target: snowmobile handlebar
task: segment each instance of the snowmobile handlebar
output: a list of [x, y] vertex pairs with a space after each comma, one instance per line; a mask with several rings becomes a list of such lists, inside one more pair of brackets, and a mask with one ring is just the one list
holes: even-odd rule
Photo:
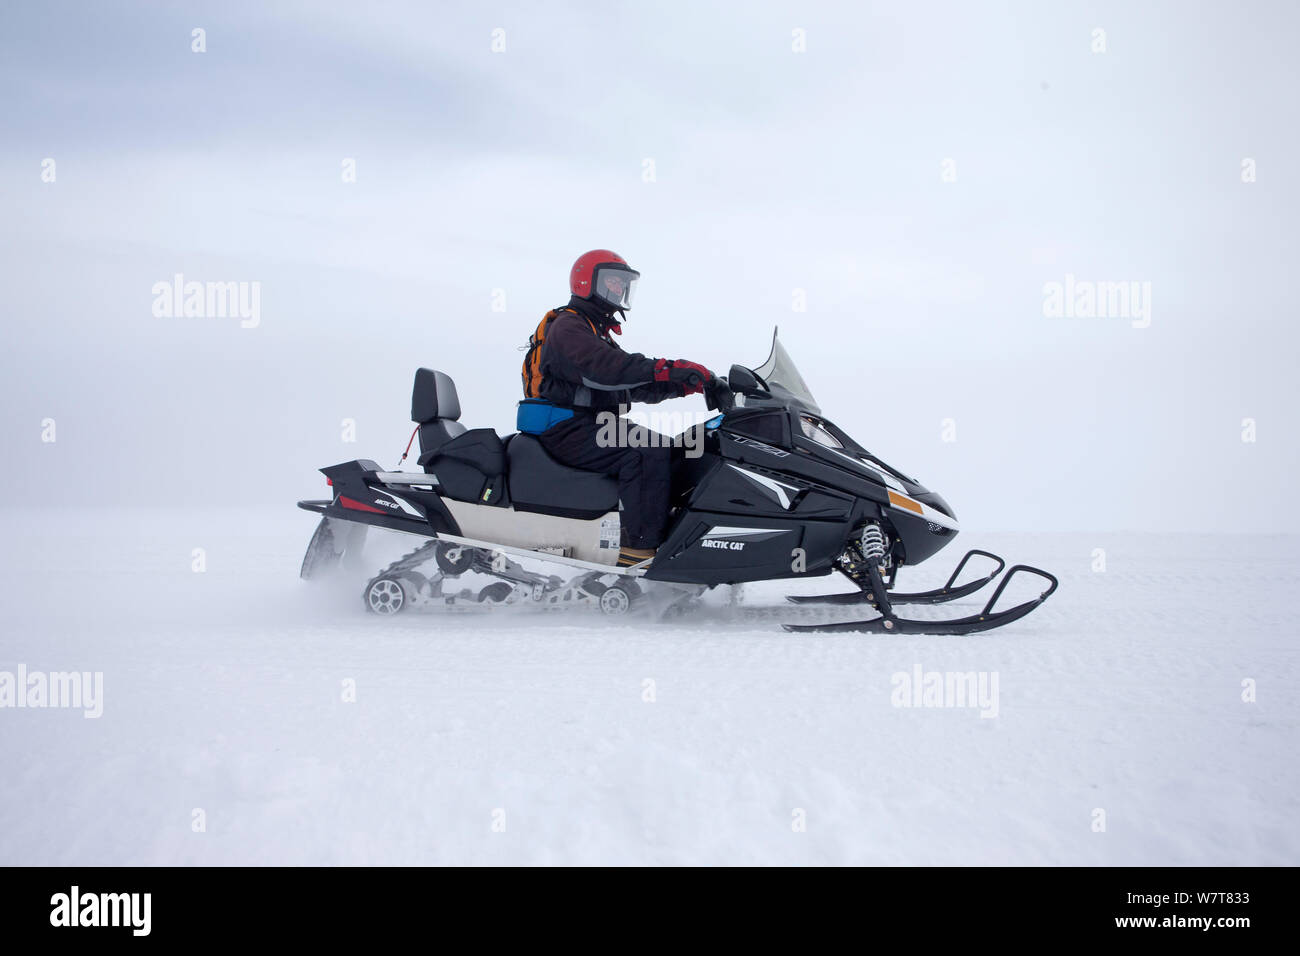
[[731, 411], [735, 404], [734, 395], [725, 377], [715, 376], [708, 382], [704, 385], [704, 394], [707, 407], [711, 410], [718, 411], [725, 414]]

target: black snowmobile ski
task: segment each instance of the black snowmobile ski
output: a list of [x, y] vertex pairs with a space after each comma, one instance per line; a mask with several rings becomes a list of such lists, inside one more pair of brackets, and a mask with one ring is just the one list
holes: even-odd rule
[[[956, 567], [943, 587], [923, 592], [900, 593], [887, 591], [890, 605], [918, 605], [943, 603], [973, 594], [991, 582], [1005, 568], [1005, 562], [998, 556], [987, 551], [972, 549], [966, 553]], [[858, 591], [825, 595], [788, 595], [786, 599], [791, 603], [809, 605], [852, 605], [865, 603], [875, 605], [874, 593], [868, 585]], [[954, 584], [970, 558], [977, 555], [987, 557], [997, 562], [997, 567], [983, 577], [954, 588]]]
[[[1047, 599], [1057, 589], [1058, 581], [1051, 573], [1026, 565], [1016, 565], [1010, 569], [979, 614], [957, 619], [924, 621], [901, 618], [892, 613], [892, 599], [888, 598], [877, 604], [882, 616], [870, 620], [814, 625], [784, 624], [784, 629], [789, 632], [963, 635], [992, 629], [1024, 617]], [[993, 611], [994, 606], [1014, 576], [1021, 572], [1036, 575], [1051, 583], [1038, 597], [1002, 611]], [[884, 593], [884, 586], [877, 569], [871, 568], [870, 573], [880, 593]]]

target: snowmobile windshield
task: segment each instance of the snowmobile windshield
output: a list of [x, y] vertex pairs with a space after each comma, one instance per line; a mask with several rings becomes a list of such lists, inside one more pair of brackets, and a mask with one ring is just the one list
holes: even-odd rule
[[615, 265], [601, 265], [595, 270], [592, 286], [592, 296], [605, 302], [614, 309], [625, 310], [631, 308], [632, 299], [639, 273], [625, 266]]
[[774, 330], [771, 353], [766, 361], [753, 371], [766, 383], [775, 397], [791, 399], [804, 409], [816, 415], [820, 415], [820, 409], [796, 366], [780, 342]]

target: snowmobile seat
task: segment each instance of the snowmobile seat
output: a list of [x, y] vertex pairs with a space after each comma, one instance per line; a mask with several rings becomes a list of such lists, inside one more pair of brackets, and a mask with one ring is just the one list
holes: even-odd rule
[[447, 440], [432, 450], [421, 454], [418, 461], [425, 471], [436, 476], [439, 493], [456, 500], [504, 507], [510, 504], [506, 479], [506, 456], [504, 443], [492, 428], [479, 428], [465, 431]]
[[451, 377], [442, 372], [421, 367], [416, 372], [412, 395], [411, 420], [419, 426], [420, 450], [425, 454], [432, 452], [450, 440], [467, 432], [466, 427], [458, 421], [461, 414], [458, 395]]
[[590, 520], [619, 508], [619, 484], [614, 478], [600, 473], [571, 468], [556, 461], [546, 452], [537, 438], [520, 432], [510, 437], [506, 445], [509, 492], [512, 505], [516, 510]]

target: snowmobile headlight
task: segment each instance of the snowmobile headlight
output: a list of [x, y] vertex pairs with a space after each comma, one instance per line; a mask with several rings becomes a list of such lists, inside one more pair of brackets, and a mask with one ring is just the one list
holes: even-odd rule
[[800, 417], [801, 429], [805, 437], [832, 449], [843, 449], [844, 445], [824, 427], [821, 422], [807, 415]]

